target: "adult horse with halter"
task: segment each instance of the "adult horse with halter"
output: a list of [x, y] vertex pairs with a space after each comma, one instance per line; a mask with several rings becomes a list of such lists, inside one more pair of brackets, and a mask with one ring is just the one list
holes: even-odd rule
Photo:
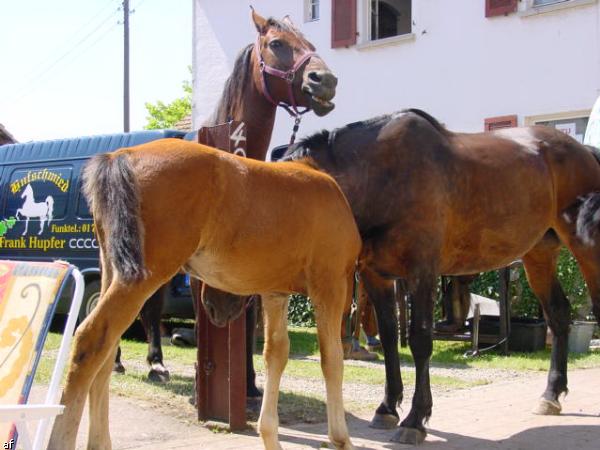
[[411, 300], [410, 345], [416, 368], [416, 384], [411, 409], [393, 440], [405, 443], [420, 443], [426, 436], [424, 424], [432, 413], [432, 399], [429, 381], [429, 363], [432, 347], [433, 295], [438, 275], [465, 275], [504, 267], [518, 258], [522, 258], [530, 285], [540, 301], [553, 335], [552, 354], [547, 386], [535, 411], [541, 414], [558, 414], [560, 410], [559, 396], [567, 391], [567, 343], [570, 319], [569, 303], [557, 279], [556, 266], [559, 249], [564, 244], [576, 258], [588, 285], [596, 318], [600, 320], [600, 244], [596, 239], [600, 225], [600, 165], [593, 152], [570, 137], [556, 130], [541, 126], [472, 134], [450, 132], [431, 116], [419, 110], [408, 110], [312, 135], [289, 149], [287, 157], [333, 175], [347, 197], [363, 240], [360, 268], [361, 279], [375, 307], [385, 356], [386, 380], [384, 400], [377, 409], [372, 426], [393, 428], [398, 422], [397, 404], [402, 400], [402, 381], [399, 367], [397, 321], [394, 313], [393, 278], [403, 278], [407, 283]]
[[326, 380], [329, 436], [337, 448], [352, 449], [345, 421], [342, 400], [343, 354], [340, 333], [341, 322], [361, 244], [356, 224], [344, 195], [330, 176], [298, 163], [274, 164], [236, 156], [202, 145], [175, 139], [164, 139], [92, 158], [84, 172], [84, 191], [94, 218], [101, 252], [102, 284], [99, 304], [77, 329], [61, 404], [66, 406], [65, 413], [56, 420], [49, 446], [53, 450], [74, 450], [77, 431], [86, 398], [89, 394], [90, 427], [89, 448], [111, 448], [108, 421], [108, 384], [120, 336], [135, 318], [147, 297], [183, 268], [192, 275], [221, 290], [239, 295], [262, 294], [265, 319], [265, 350], [266, 383], [259, 423], [259, 430], [266, 449], [279, 449], [277, 405], [280, 378], [288, 358], [289, 344], [287, 333], [287, 295], [292, 292], [303, 292], [310, 296], [315, 306], [323, 372]]
[[[320, 117], [327, 114], [335, 107], [331, 100], [335, 95], [337, 80], [324, 62], [315, 52], [314, 46], [301, 34], [288, 17], [280, 21], [273, 18], [265, 19], [252, 10], [252, 20], [257, 32], [257, 38], [255, 42], [246, 46], [236, 58], [232, 72], [225, 84], [221, 98], [212, 116], [203, 125], [210, 126], [235, 120], [244, 123], [245, 137], [249, 144], [246, 153], [247, 157], [259, 160], [265, 160], [271, 138], [277, 106], [283, 107], [299, 122], [300, 115], [310, 110]], [[140, 314], [149, 342], [147, 361], [151, 367], [149, 378], [158, 381], [167, 381], [170, 375], [163, 363], [160, 335], [160, 323], [164, 300], [164, 286], [145, 303]], [[256, 387], [251, 353], [248, 358], [247, 387], [249, 396], [261, 395]], [[247, 319], [247, 350], [251, 352], [256, 312], [255, 308], [249, 308]], [[217, 291], [205, 285], [203, 298], [210, 298]], [[118, 352], [115, 367], [117, 371], [123, 371]], [[251, 214], [246, 220], [252, 220]]]

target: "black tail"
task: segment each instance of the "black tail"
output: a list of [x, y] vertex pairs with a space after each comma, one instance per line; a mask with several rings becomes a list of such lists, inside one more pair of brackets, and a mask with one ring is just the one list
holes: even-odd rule
[[83, 173], [83, 191], [97, 224], [105, 233], [106, 262], [111, 264], [122, 280], [126, 282], [137, 281], [145, 277], [145, 273], [142, 244], [143, 238], [143, 226], [140, 219], [140, 204], [138, 187], [136, 179], [126, 155], [119, 155], [115, 157], [110, 154], [100, 154], [93, 157], [87, 164]]
[[583, 241], [585, 243], [589, 245], [593, 244], [600, 228], [600, 192], [593, 192], [581, 198], [582, 202], [578, 212], [576, 225], [577, 227], [577, 234]]

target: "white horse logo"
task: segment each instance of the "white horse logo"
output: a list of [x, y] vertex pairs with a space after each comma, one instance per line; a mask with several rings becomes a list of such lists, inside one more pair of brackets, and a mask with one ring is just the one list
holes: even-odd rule
[[40, 221], [40, 230], [37, 235], [43, 234], [44, 225], [47, 219], [49, 225], [52, 219], [53, 212], [54, 200], [52, 196], [47, 196], [44, 202], [36, 203], [34, 198], [34, 194], [30, 184], [28, 184], [22, 193], [21, 198], [26, 198], [21, 208], [17, 209], [15, 216], [19, 220], [21, 215], [26, 218], [25, 225], [25, 229], [22, 235], [27, 234], [29, 219], [33, 217], [39, 217]]

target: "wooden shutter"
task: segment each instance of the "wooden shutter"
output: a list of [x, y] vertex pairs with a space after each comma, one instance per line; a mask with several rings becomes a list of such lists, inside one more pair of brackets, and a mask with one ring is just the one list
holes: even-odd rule
[[515, 127], [517, 126], [517, 115], [509, 115], [505, 116], [502, 116], [490, 118], [485, 119], [484, 123], [484, 127], [485, 131], [491, 131], [497, 129]]
[[495, 16], [504, 15], [515, 12], [517, 9], [518, 0], [485, 0], [485, 17], [491, 17]]
[[356, 43], [357, 21], [357, 9], [356, 0], [332, 0], [332, 48], [347, 47]]

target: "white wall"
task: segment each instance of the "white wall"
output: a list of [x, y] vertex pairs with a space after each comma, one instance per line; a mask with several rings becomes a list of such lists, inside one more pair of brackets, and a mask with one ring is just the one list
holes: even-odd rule
[[[579, 110], [589, 110], [600, 93], [600, 7], [597, 1], [577, 0], [579, 6], [536, 15], [515, 14], [487, 19], [484, 15], [485, 0], [413, 0], [414, 39], [383, 46], [363, 48], [331, 49], [331, 1], [321, 0], [320, 21], [303, 24], [303, 1], [255, 0], [251, 3], [260, 14], [281, 18], [288, 13], [338, 77], [339, 83], [335, 110], [324, 118], [306, 115], [301, 126], [300, 135], [408, 107], [418, 107], [430, 112], [451, 129], [463, 131], [482, 131], [485, 117], [518, 114], [519, 124], [524, 124], [525, 117]], [[194, 125], [198, 126], [212, 111], [237, 53], [242, 47], [255, 39], [255, 31], [250, 19], [249, 2], [240, 0], [195, 0], [194, 83]], [[293, 122], [282, 110], [278, 115], [272, 146], [288, 141]], [[359, 7], [359, 31], [364, 35], [361, 25], [365, 10], [365, 0], [357, 0]], [[526, 9], [528, 0], [523, 0], [518, 8]]]

